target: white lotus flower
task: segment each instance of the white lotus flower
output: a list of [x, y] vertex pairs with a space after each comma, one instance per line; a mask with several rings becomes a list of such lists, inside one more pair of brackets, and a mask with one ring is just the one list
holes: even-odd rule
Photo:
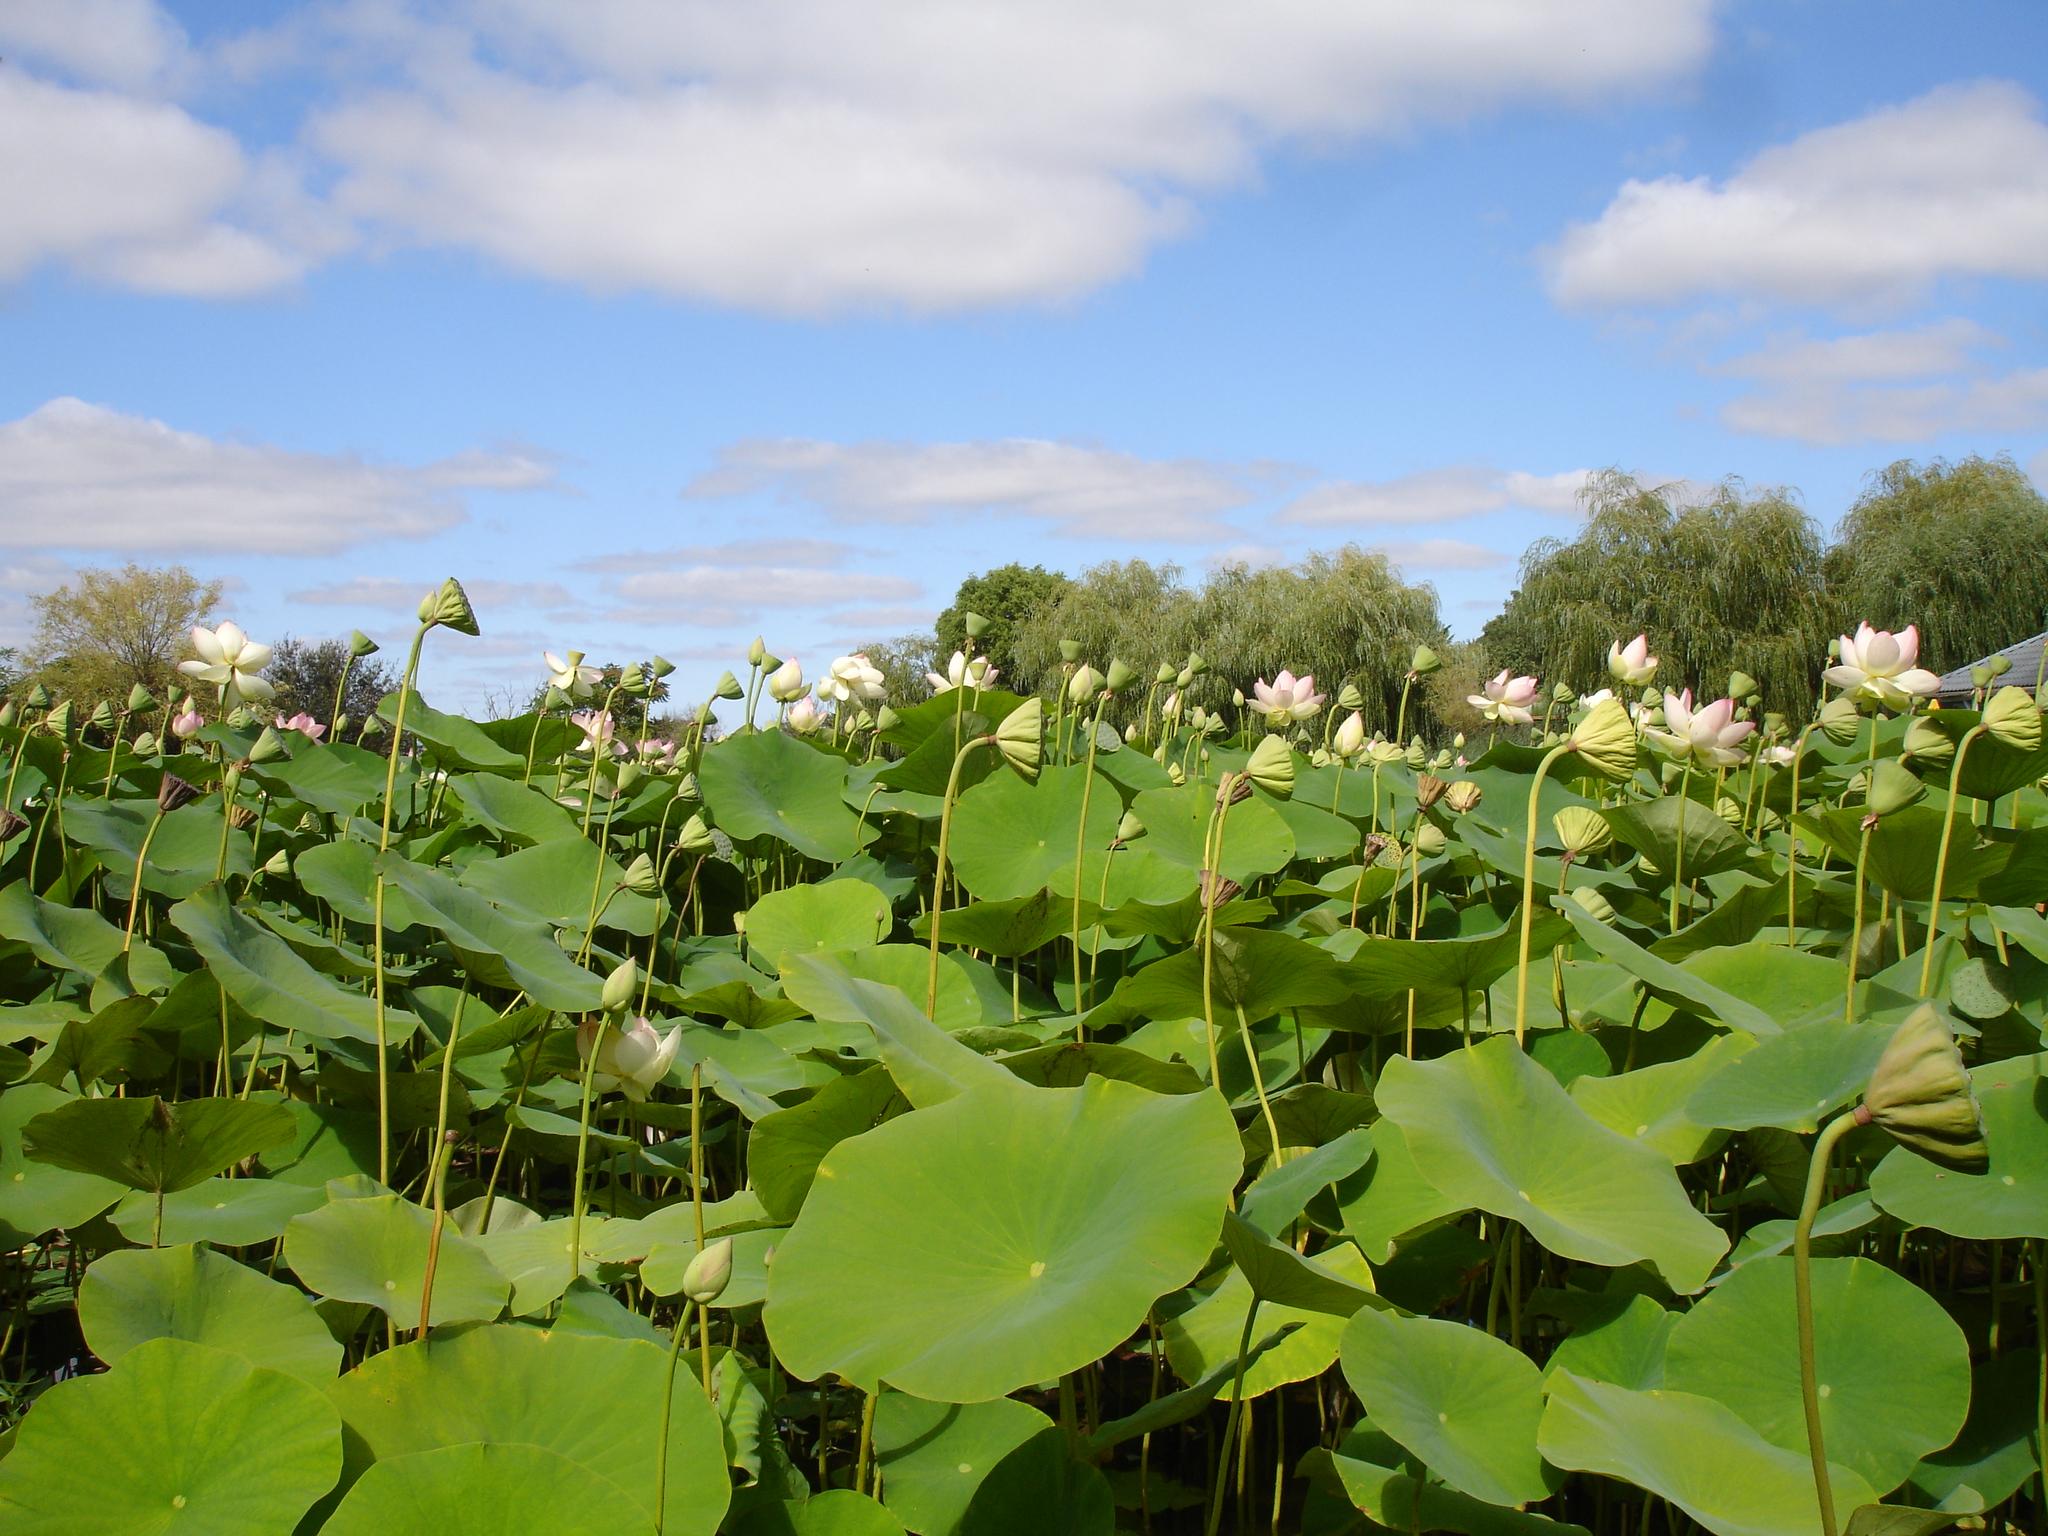
[[213, 631], [196, 625], [189, 634], [200, 659], [178, 664], [182, 674], [219, 686], [223, 707], [232, 708], [246, 699], [263, 700], [274, 697], [275, 687], [259, 675], [272, 658], [272, 647], [251, 641], [238, 625], [226, 620]]
[[768, 678], [766, 686], [771, 699], [778, 703], [791, 703], [804, 696], [807, 690], [807, 684], [800, 662], [793, 658], [786, 661]]
[[1334, 751], [1341, 757], [1349, 758], [1357, 754], [1365, 743], [1365, 732], [1360, 711], [1354, 711], [1336, 729], [1333, 740]]
[[1531, 707], [1539, 695], [1539, 685], [1534, 677], [1511, 677], [1508, 670], [1504, 669], [1496, 677], [1483, 685], [1483, 694], [1468, 695], [1467, 702], [1482, 713], [1490, 722], [1527, 725], [1533, 722]]
[[1262, 677], [1255, 682], [1253, 693], [1258, 705], [1265, 713], [1268, 724], [1277, 727], [1309, 719], [1320, 711], [1327, 696], [1315, 692], [1313, 675], [1306, 673], [1297, 678], [1289, 670], [1281, 670], [1270, 684]]
[[1875, 630], [1865, 621], [1854, 636], [1840, 638], [1840, 663], [1825, 670], [1823, 678], [1853, 696], [1894, 709], [1904, 708], [1913, 698], [1932, 697], [1939, 689], [1939, 676], [1917, 666], [1919, 639], [1916, 625], [1897, 633]]
[[630, 1029], [622, 1031], [610, 1027], [602, 1020], [587, 1021], [576, 1028], [579, 1058], [589, 1064], [594, 1042], [597, 1054], [591, 1075], [592, 1087], [601, 1093], [620, 1089], [631, 1101], [645, 1101], [650, 1091], [663, 1081], [674, 1062], [680, 1045], [681, 1025], [677, 1025], [665, 1037], [658, 1034], [645, 1018], [635, 1018]]
[[935, 693], [942, 693], [967, 685], [983, 688], [992, 686], [999, 671], [990, 666], [985, 656], [969, 659], [963, 651], [956, 650], [948, 662], [945, 675], [928, 670], [926, 676]]
[[1679, 695], [1666, 690], [1663, 713], [1667, 730], [1651, 729], [1646, 732], [1675, 759], [1682, 761], [1693, 758], [1715, 766], [1734, 766], [1744, 761], [1744, 753], [1735, 748], [1758, 728], [1754, 722], [1732, 720], [1735, 707], [1733, 700], [1725, 697], [1695, 709], [1689, 688]]
[[1611, 643], [1609, 658], [1610, 675], [1618, 682], [1631, 686], [1643, 686], [1653, 678], [1659, 666], [1659, 659], [1649, 655], [1646, 636], [1640, 634], [1625, 646], [1618, 642]]
[[836, 702], [880, 700], [887, 691], [884, 673], [875, 668], [863, 652], [834, 659], [827, 676], [819, 680], [816, 691], [820, 697]]
[[600, 669], [582, 665], [584, 653], [572, 650], [564, 660], [551, 652], [544, 652], [544, 659], [548, 671], [550, 685], [572, 699], [587, 698], [604, 676]]
[[593, 752], [613, 745], [615, 722], [610, 712], [584, 710], [571, 713], [570, 720], [582, 731], [584, 739], [574, 749], [580, 752]]

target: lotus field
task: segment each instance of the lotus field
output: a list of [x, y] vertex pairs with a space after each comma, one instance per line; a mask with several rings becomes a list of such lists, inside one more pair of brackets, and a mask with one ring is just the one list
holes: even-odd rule
[[864, 657], [843, 657], [815, 681], [765, 653], [665, 740], [629, 725], [665, 687], [660, 660], [609, 672], [550, 656], [547, 694], [519, 718], [477, 721], [434, 709], [413, 685], [423, 646], [458, 648], [477, 625], [454, 581], [426, 598], [401, 686], [367, 723], [276, 715], [260, 646], [230, 625], [198, 635], [189, 696], [100, 704], [19, 694], [0, 716], [0, 1225], [5, 1231], [0, 1534], [652, 1536], [1458, 1531], [1473, 1536], [1926, 1536], [1949, 1525], [2040, 1532], [2048, 1221], [2048, 829], [2042, 713], [2024, 688], [1980, 689], [1980, 709], [1933, 709], [1912, 632], [1846, 637], [1811, 721], [1764, 715], [1749, 678], [1662, 680], [1644, 642], [1616, 643], [1607, 678], [1496, 678], [1477, 696], [1491, 740], [1410, 740], [1436, 659], [1419, 651], [1387, 741], [1310, 677], [1216, 678], [1200, 661], [1072, 656], [1044, 697], [1013, 696], [979, 659], [959, 658], [925, 701], [889, 700]]

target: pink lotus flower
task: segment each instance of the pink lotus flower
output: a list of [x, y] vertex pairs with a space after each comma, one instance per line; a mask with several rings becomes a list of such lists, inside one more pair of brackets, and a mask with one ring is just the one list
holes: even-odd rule
[[585, 739], [577, 745], [576, 751], [590, 752], [612, 745], [614, 730], [614, 721], [609, 711], [574, 711], [569, 718], [583, 733]]
[[1843, 636], [1840, 641], [1841, 662], [1822, 673], [1826, 681], [1861, 699], [1895, 709], [1903, 708], [1915, 697], [1932, 697], [1940, 686], [1938, 676], [1917, 666], [1919, 639], [1916, 625], [1897, 633], [1875, 630], [1866, 622], [1859, 625], [1855, 637]]
[[288, 718], [281, 713], [277, 715], [274, 723], [277, 731], [293, 730], [316, 742], [323, 737], [328, 727], [302, 711]]
[[1717, 766], [1733, 766], [1744, 761], [1744, 754], [1735, 748], [1758, 728], [1753, 721], [1734, 722], [1734, 700], [1722, 697], [1695, 710], [1690, 689], [1678, 694], [1666, 691], [1664, 707], [1666, 730], [1650, 729], [1646, 732], [1676, 760], [1696, 759]]
[[173, 717], [170, 723], [171, 732], [181, 739], [188, 739], [199, 731], [204, 725], [204, 717], [194, 708]]
[[1279, 727], [1311, 718], [1320, 711], [1327, 696], [1315, 692], [1313, 674], [1304, 674], [1297, 679], [1290, 671], [1281, 670], [1270, 684], [1262, 677], [1255, 682], [1253, 693], [1258, 706], [1264, 711], [1269, 725]]
[[798, 735], [809, 735], [818, 730], [827, 717], [812, 697], [804, 696], [791, 705], [788, 714], [788, 724]]
[[640, 741], [638, 749], [641, 759], [656, 770], [664, 770], [673, 767], [677, 750], [677, 743], [666, 738], [654, 738]]
[[1527, 725], [1533, 722], [1532, 706], [1539, 698], [1539, 683], [1534, 677], [1511, 677], [1508, 670], [1504, 670], [1483, 686], [1483, 694], [1469, 695], [1467, 702], [1482, 713], [1490, 722]]
[[1640, 634], [1625, 646], [1617, 641], [1610, 646], [1609, 663], [1610, 675], [1618, 682], [1632, 686], [1640, 686], [1647, 683], [1654, 677], [1659, 665], [1659, 659], [1648, 654], [1646, 635]]

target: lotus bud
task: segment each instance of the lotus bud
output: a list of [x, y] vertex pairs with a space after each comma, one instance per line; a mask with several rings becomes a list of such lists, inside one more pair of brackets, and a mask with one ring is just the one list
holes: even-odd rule
[[1130, 687], [1138, 678], [1136, 671], [1122, 661], [1112, 659], [1106, 675], [1106, 688], [1112, 694], [1120, 694]]
[[1364, 696], [1354, 683], [1346, 682], [1340, 689], [1338, 696], [1338, 705], [1340, 709], [1355, 712], [1361, 711], [1365, 702]]
[[1233, 689], [1232, 700], [1234, 706], [1241, 709], [1244, 705], [1245, 701], [1245, 697], [1241, 690]]
[[629, 957], [608, 975], [603, 985], [601, 999], [603, 1009], [608, 1013], [622, 1013], [632, 1006], [639, 987], [639, 972], [636, 960]]
[[1145, 835], [1146, 829], [1144, 824], [1133, 812], [1126, 810], [1119, 821], [1115, 839], [1120, 843], [1127, 843]]
[[1425, 810], [1432, 808], [1443, 796], [1449, 787], [1446, 782], [1428, 773], [1424, 773], [1417, 779], [1416, 796], [1419, 808]]
[[262, 872], [271, 876], [280, 877], [289, 876], [291, 867], [288, 851], [280, 848], [262, 865]]
[[751, 643], [746, 654], [750, 666], [758, 668], [764, 665], [765, 659], [767, 654], [764, 639], [758, 635]]
[[1921, 1006], [1901, 1023], [1876, 1065], [1855, 1116], [1859, 1123], [1876, 1123], [1903, 1146], [1942, 1167], [1959, 1173], [1982, 1174], [1988, 1165], [1984, 1125], [1970, 1079], [1952, 1035], [1931, 1004]]
[[1063, 663], [1071, 665], [1079, 661], [1082, 650], [1082, 644], [1079, 640], [1062, 638], [1057, 642]]
[[1924, 782], [1894, 759], [1884, 759], [1877, 763], [1871, 776], [1866, 798], [1869, 814], [1874, 817], [1889, 816], [1921, 799], [1927, 790]]
[[53, 735], [68, 737], [73, 733], [75, 712], [73, 702], [67, 699], [48, 711], [42, 723]]
[[1987, 733], [2007, 747], [2028, 754], [2036, 753], [2043, 744], [2042, 714], [2027, 691], [2014, 685], [1999, 690], [1986, 704], [1981, 720]]
[[380, 647], [376, 642], [359, 630], [353, 630], [348, 644], [351, 656], [359, 659], [378, 653]]
[[440, 625], [474, 637], [481, 632], [472, 607], [460, 583], [451, 576], [435, 591], [422, 600], [417, 615], [419, 622], [430, 627]]
[[1987, 665], [1993, 679], [2004, 675], [2012, 669], [2013, 659], [2008, 655], [2001, 653], [1990, 657]]
[[727, 670], [722, 673], [714, 692], [715, 697], [731, 700], [738, 700], [745, 697], [745, 691], [731, 671]]
[[138, 683], [131, 687], [126, 704], [126, 710], [130, 713], [146, 712], [154, 710], [158, 703], [147, 689]]
[[554, 711], [568, 707], [573, 701], [571, 695], [551, 684], [546, 690], [542, 705], [543, 711]]
[[1574, 858], [1603, 850], [1613, 842], [1612, 826], [1597, 811], [1587, 806], [1568, 806], [1555, 813], [1552, 818], [1553, 828], [1562, 847]]
[[705, 852], [716, 846], [702, 815], [692, 814], [679, 830], [676, 847], [686, 852]]
[[1936, 764], [1945, 764], [1953, 760], [1956, 750], [1956, 743], [1924, 717], [1917, 717], [1910, 725], [1903, 741], [1902, 755], [1906, 758]]
[[38, 683], [33, 685], [24, 697], [23, 704], [28, 709], [42, 711], [51, 708], [52, 697], [44, 684]]
[[790, 703], [803, 696], [808, 689], [800, 661], [790, 660], [781, 663], [767, 679], [766, 688], [771, 699], [779, 703]]
[[1625, 707], [1616, 699], [1608, 698], [1595, 705], [1573, 730], [1568, 740], [1569, 748], [1594, 772], [1614, 782], [1626, 781], [1634, 775], [1637, 759], [1637, 737]]
[[726, 1237], [708, 1245], [695, 1255], [686, 1267], [682, 1282], [682, 1294], [692, 1303], [703, 1305], [714, 1303], [724, 1292], [730, 1281], [733, 1262], [733, 1239]]
[[1173, 683], [1176, 677], [1176, 669], [1169, 663], [1162, 662], [1157, 667], [1154, 674], [1155, 685], [1163, 686]]
[[1167, 774], [1172, 785], [1176, 787], [1184, 786], [1187, 781], [1187, 776], [1185, 771], [1177, 761], [1165, 764]]
[[1827, 703], [1819, 712], [1818, 723], [1825, 737], [1835, 746], [1848, 746], [1856, 740], [1861, 728], [1861, 717], [1847, 696], [1843, 695]]
[[1601, 892], [1589, 886], [1573, 889], [1567, 897], [1583, 911], [1602, 923], [1611, 924], [1616, 920], [1616, 912], [1612, 905]]
[[1082, 706], [1092, 701], [1103, 686], [1104, 676], [1085, 662], [1075, 670], [1068, 682], [1067, 691], [1069, 702], [1076, 706]]
[[381, 735], [385, 731], [386, 727], [380, 716], [372, 715], [364, 723], [358, 739], [371, 738]]
[[1482, 789], [1476, 784], [1467, 780], [1452, 782], [1445, 793], [1444, 802], [1453, 814], [1462, 816], [1477, 808], [1482, 799]]
[[284, 745], [280, 736], [274, 727], [266, 725], [249, 751], [247, 760], [252, 763], [267, 763], [286, 756]]
[[1042, 759], [1043, 705], [1035, 695], [1009, 713], [997, 727], [994, 737], [998, 751], [1011, 768], [1028, 781], [1036, 781]]
[[1728, 697], [1735, 699], [1745, 699], [1759, 692], [1759, 682], [1745, 672], [1737, 670], [1730, 672], [1728, 683]]
[[28, 830], [30, 823], [24, 818], [10, 810], [0, 809], [0, 846], [5, 844]]
[[1184, 668], [1175, 674], [1174, 687], [1178, 690], [1185, 690], [1192, 682], [1194, 674], [1190, 671]]
[[18, 710], [12, 699], [0, 704], [0, 729], [14, 726], [18, 717]]
[[1841, 640], [1837, 638], [1829, 641], [1827, 645], [1827, 655], [1831, 661], [1839, 660], [1841, 653]]
[[245, 707], [237, 705], [226, 717], [225, 723], [232, 728], [240, 730], [259, 723], [258, 718]]
[[1454, 749], [1461, 751], [1466, 747], [1466, 736], [1461, 732], [1454, 735], [1453, 742]]
[[138, 735], [132, 745], [132, 750], [137, 756], [146, 757], [155, 755], [158, 743], [154, 734], [146, 731]]
[[1334, 748], [1339, 756], [1348, 758], [1357, 754], [1364, 747], [1365, 733], [1361, 714], [1355, 709], [1336, 729], [1333, 739]]

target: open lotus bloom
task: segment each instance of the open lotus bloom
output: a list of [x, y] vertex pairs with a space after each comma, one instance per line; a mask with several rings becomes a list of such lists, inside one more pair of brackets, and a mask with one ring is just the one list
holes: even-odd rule
[[1734, 766], [1744, 761], [1745, 754], [1737, 747], [1758, 728], [1754, 722], [1733, 721], [1735, 705], [1731, 699], [1723, 698], [1695, 709], [1689, 688], [1682, 693], [1666, 692], [1663, 713], [1667, 730], [1649, 729], [1645, 732], [1678, 761], [1693, 759], [1712, 766]]
[[197, 710], [189, 710], [173, 717], [170, 730], [180, 739], [186, 739], [197, 733], [204, 726], [204, 720]]
[[582, 664], [584, 653], [571, 651], [565, 660], [551, 652], [543, 652], [551, 686], [571, 698], [578, 699], [588, 697], [604, 675], [600, 669]]
[[815, 700], [805, 695], [794, 702], [788, 712], [788, 724], [799, 735], [810, 735], [819, 728], [825, 717]]
[[790, 703], [803, 696], [807, 691], [808, 685], [800, 662], [793, 658], [786, 661], [769, 676], [766, 683], [767, 692], [772, 700], [778, 703]]
[[276, 716], [274, 729], [295, 731], [314, 741], [320, 740], [325, 734], [327, 727], [303, 711], [288, 718], [281, 713]]
[[1482, 713], [1491, 722], [1527, 725], [1533, 722], [1532, 706], [1539, 698], [1539, 684], [1534, 677], [1511, 677], [1509, 671], [1505, 669], [1483, 686], [1483, 694], [1468, 695], [1467, 702]]
[[600, 1021], [590, 1021], [577, 1026], [578, 1057], [589, 1064], [594, 1044], [596, 1052], [591, 1081], [594, 1089], [603, 1092], [618, 1090], [635, 1102], [646, 1100], [650, 1091], [661, 1083], [673, 1065], [680, 1045], [681, 1025], [677, 1025], [665, 1037], [658, 1034], [645, 1018], [635, 1018], [630, 1029], [620, 1031]]
[[966, 685], [983, 688], [992, 686], [999, 670], [991, 667], [985, 657], [976, 657], [970, 660], [963, 651], [956, 650], [948, 662], [946, 674], [928, 671], [926, 676], [935, 693], [942, 693]]
[[885, 675], [873, 665], [864, 653], [856, 653], [833, 660], [827, 675], [818, 682], [816, 691], [821, 698], [837, 702], [879, 700], [887, 692]]
[[1281, 670], [1270, 684], [1262, 677], [1255, 682], [1253, 693], [1269, 724], [1277, 727], [1309, 719], [1320, 711], [1326, 696], [1315, 692], [1313, 674], [1304, 674], [1298, 678], [1288, 670]]
[[585, 710], [572, 713], [569, 719], [583, 732], [584, 740], [576, 746], [576, 751], [593, 752], [612, 745], [614, 730], [614, 721], [610, 712]]
[[1916, 625], [1897, 633], [1875, 630], [1867, 623], [1860, 624], [1855, 636], [1840, 637], [1840, 662], [1823, 673], [1825, 680], [1853, 696], [1894, 709], [1902, 708], [1913, 699], [1934, 696], [1940, 684], [1937, 675], [1917, 665], [1919, 641]]
[[258, 674], [272, 660], [272, 647], [250, 641], [239, 626], [228, 620], [212, 630], [196, 625], [189, 633], [199, 659], [179, 663], [179, 669], [184, 675], [219, 686], [223, 706], [231, 708], [245, 699], [270, 699], [276, 689]]
[[1618, 682], [1632, 686], [1640, 686], [1647, 683], [1654, 677], [1659, 665], [1659, 658], [1649, 655], [1646, 636], [1640, 634], [1624, 646], [1619, 642], [1611, 643], [1609, 657], [1610, 675]]

